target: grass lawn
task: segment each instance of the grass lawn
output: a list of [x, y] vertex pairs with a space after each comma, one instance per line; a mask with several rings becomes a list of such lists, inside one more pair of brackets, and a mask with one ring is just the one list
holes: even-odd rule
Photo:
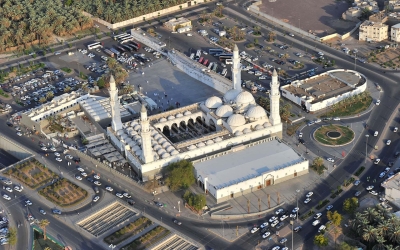
[[67, 73], [71, 73], [72, 71], [73, 70], [67, 67], [62, 67], [61, 70]]
[[[338, 125], [327, 125], [329, 126], [324, 126], [316, 130], [314, 134], [315, 139], [319, 142], [323, 144], [330, 145], [342, 145], [347, 143], [351, 141], [354, 137], [354, 133], [350, 128]], [[340, 138], [336, 139], [332, 139], [327, 136], [326, 133], [332, 131], [336, 131], [341, 133], [342, 134]]]
[[298, 123], [297, 123], [287, 127], [287, 132], [286, 130], [287, 135], [291, 136], [295, 134], [298, 129], [304, 124], [304, 122], [300, 122]]
[[51, 249], [52, 250], [63, 250], [64, 248], [47, 237], [46, 241], [45, 239], [44, 241], [42, 232], [40, 232], [36, 230], [34, 230], [34, 245], [32, 249], [35, 250], [45, 250], [46, 248], [47, 247]]
[[153, 224], [153, 222], [147, 218], [146, 217], [143, 217], [139, 218], [135, 221], [130, 223], [124, 227], [108, 236], [103, 240], [108, 244], [113, 244], [115, 245], [120, 243], [126, 239], [139, 233], [149, 226]]
[[320, 117], [343, 117], [347, 116], [356, 115], [366, 110], [370, 105], [372, 101], [372, 97], [368, 96], [367, 98], [362, 98], [362, 100], [357, 101], [352, 104], [342, 105], [333, 110], [329, 111]]

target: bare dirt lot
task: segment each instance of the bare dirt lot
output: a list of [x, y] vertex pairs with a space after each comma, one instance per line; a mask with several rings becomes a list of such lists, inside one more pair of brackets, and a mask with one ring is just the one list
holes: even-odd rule
[[355, 22], [346, 21], [340, 19], [343, 12], [345, 12], [349, 6], [346, 1], [328, 0], [317, 0], [319, 1], [311, 0], [277, 0], [274, 2], [269, 2], [268, 0], [264, 0], [261, 6], [259, 6], [261, 11], [265, 13], [302, 29], [306, 31], [310, 31], [321, 37], [329, 34], [336, 33], [342, 34], [348, 32], [355, 26]]

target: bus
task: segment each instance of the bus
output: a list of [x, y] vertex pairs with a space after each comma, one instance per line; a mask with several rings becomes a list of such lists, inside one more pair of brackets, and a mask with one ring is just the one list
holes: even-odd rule
[[203, 63], [204, 66], [207, 66], [208, 63], [208, 59], [206, 59]]
[[131, 36], [132, 35], [126, 34], [125, 34], [116, 40], [119, 42], [123, 39]]
[[212, 69], [215, 73], [216, 72], [218, 67], [218, 64], [216, 63], [214, 63]]
[[102, 44], [100, 43], [102, 42], [97, 42], [92, 44], [87, 45], [87, 48], [90, 50], [96, 48], [100, 48], [98, 47], [103, 48]]
[[140, 43], [136, 42], [132, 40], [131, 42], [130, 40], [130, 44], [135, 45], [133, 46], [137, 47], [137, 51], [138, 50], [141, 48]]
[[104, 53], [105, 53], [111, 57], [114, 57], [114, 52], [113, 52], [108, 49], [104, 49]]
[[201, 64], [203, 62], [204, 58], [202, 57], [199, 57], [201, 58], [197, 61]]
[[220, 54], [224, 53], [224, 50], [222, 49], [209, 49], [209, 54], [215, 56], [216, 54]]
[[125, 44], [126, 45], [122, 45], [122, 47], [131, 52], [134, 50], [132, 47]]
[[225, 61], [227, 59], [232, 59], [233, 55], [234, 54], [220, 54], [219, 57], [220, 62], [221, 61]]
[[119, 41], [120, 44], [126, 43], [133, 40], [135, 38], [133, 36], [129, 36], [125, 38], [124, 38]]
[[125, 50], [124, 48], [120, 46], [116, 46], [114, 47], [122, 53], [126, 52], [126, 48]]
[[119, 34], [114, 36], [113, 39], [116, 40], [120, 39], [120, 38], [128, 36], [130, 34], [124, 33], [123, 34]]
[[119, 57], [121, 53], [117, 50], [113, 48], [110, 48], [109, 50]]
[[225, 62], [226, 65], [231, 64], [233, 64], [233, 60], [231, 59], [226, 59]]

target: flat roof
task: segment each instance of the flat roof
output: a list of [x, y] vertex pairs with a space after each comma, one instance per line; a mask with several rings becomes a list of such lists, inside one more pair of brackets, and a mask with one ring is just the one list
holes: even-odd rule
[[225, 155], [201, 162], [198, 162], [194, 164], [197, 173], [204, 178], [208, 177], [208, 182], [217, 188], [223, 188], [250, 179], [254, 178], [263, 174], [269, 172], [290, 166], [305, 161], [300, 155], [287, 145], [276, 140], [271, 141], [252, 146], [239, 151], [229, 153]]
[[400, 173], [396, 173], [393, 177], [388, 180], [384, 181], [381, 185], [382, 186], [385, 188], [388, 188], [400, 190]]

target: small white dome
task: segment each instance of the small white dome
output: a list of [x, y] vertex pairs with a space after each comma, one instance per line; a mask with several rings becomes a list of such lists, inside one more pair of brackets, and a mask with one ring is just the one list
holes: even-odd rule
[[243, 131], [243, 133], [247, 134], [251, 132], [252, 131], [248, 128], [245, 128]]
[[203, 142], [201, 142], [197, 144], [197, 146], [198, 148], [206, 146]]
[[170, 146], [172, 145], [168, 142], [166, 141], [164, 142], [160, 145], [164, 148], [168, 148], [166, 147]]
[[224, 94], [224, 98], [223, 96], [225, 102], [229, 103], [230, 101], [234, 101], [237, 96], [238, 96], [241, 91], [241, 90], [232, 89], [228, 91]]
[[135, 131], [133, 130], [128, 133], [131, 135], [131, 136], [139, 134]]
[[167, 152], [163, 149], [159, 149], [157, 152], [157, 154], [161, 155]]
[[153, 147], [154, 151], [157, 151], [163, 148], [159, 145], [156, 145]]
[[234, 133], [236, 137], [237, 136], [243, 135], [243, 132], [238, 130], [239, 131], [237, 131]]
[[258, 124], [255, 128], [257, 130], [261, 130], [265, 128], [262, 126], [262, 125]]
[[153, 136], [153, 137], [158, 134], [158, 132], [154, 130], [151, 132], [151, 136]]
[[136, 150], [135, 153], [137, 156], [141, 156], [142, 152], [142, 151], [140, 148], [137, 152]]
[[130, 143], [129, 141], [129, 145], [131, 148], [137, 145], [135, 141], [131, 141]]
[[264, 109], [260, 106], [254, 106], [249, 109], [246, 114], [249, 118], [259, 119], [260, 118], [266, 117], [267, 115]]
[[217, 108], [222, 105], [222, 101], [219, 97], [213, 96], [209, 98], [205, 101], [205, 106], [208, 108], [213, 109]]
[[134, 126], [134, 130], [137, 131], [139, 131], [141, 129], [141, 125], [138, 124]]
[[136, 121], [132, 121], [130, 125], [131, 126], [133, 127], [138, 124]]
[[171, 155], [176, 155], [180, 153], [176, 150], [172, 150], [174, 151], [170, 152]]
[[133, 146], [131, 150], [135, 152], [141, 149], [140, 148], [138, 145], [134, 145], [136, 146]]
[[252, 94], [246, 91], [241, 92], [238, 96], [237, 94], [237, 96], [235, 100], [235, 101], [238, 105], [243, 104], [247, 104], [254, 103], [255, 101], [255, 100]]
[[189, 111], [185, 111], [184, 114], [186, 116], [191, 115], [189, 114], [193, 114]]
[[133, 141], [132, 140], [131, 138], [126, 138], [125, 141], [125, 143], [129, 143]]
[[154, 135], [154, 139], [157, 140], [163, 137], [161, 135], [157, 133], [158, 134]]
[[233, 108], [228, 105], [223, 105], [219, 107], [216, 111], [216, 115], [220, 117], [224, 117], [223, 118], [231, 116], [233, 113]]
[[164, 158], [162, 159], [170, 157], [170, 154], [166, 153], [162, 154], [162, 158]]
[[178, 118], [183, 117], [183, 114], [179, 113], [174, 117]]
[[158, 143], [161, 144], [165, 142], [166, 142], [165, 138], [161, 137], [163, 138], [160, 138], [158, 139]]
[[210, 140], [209, 140], [205, 143], [208, 145], [214, 144], [214, 141]]
[[171, 115], [172, 116], [168, 116], [168, 118], [166, 119], [171, 120], [175, 119], [175, 117]]
[[214, 139], [215, 142], [219, 142], [222, 141], [222, 138], [218, 137]]
[[243, 115], [238, 114], [234, 114], [230, 116], [227, 121], [228, 125], [232, 127], [236, 127], [244, 125], [246, 122], [246, 121]]
[[169, 145], [165, 148], [166, 150], [166, 151], [170, 153], [176, 149], [171, 145]]
[[190, 145], [189, 148], [189, 150], [193, 150], [197, 148], [195, 145]]
[[266, 128], [270, 126], [270, 123], [266, 122], [263, 124], [264, 129], [265, 128]]
[[160, 119], [159, 122], [166, 122], [167, 120], [167, 119], [163, 117], [163, 118]]

